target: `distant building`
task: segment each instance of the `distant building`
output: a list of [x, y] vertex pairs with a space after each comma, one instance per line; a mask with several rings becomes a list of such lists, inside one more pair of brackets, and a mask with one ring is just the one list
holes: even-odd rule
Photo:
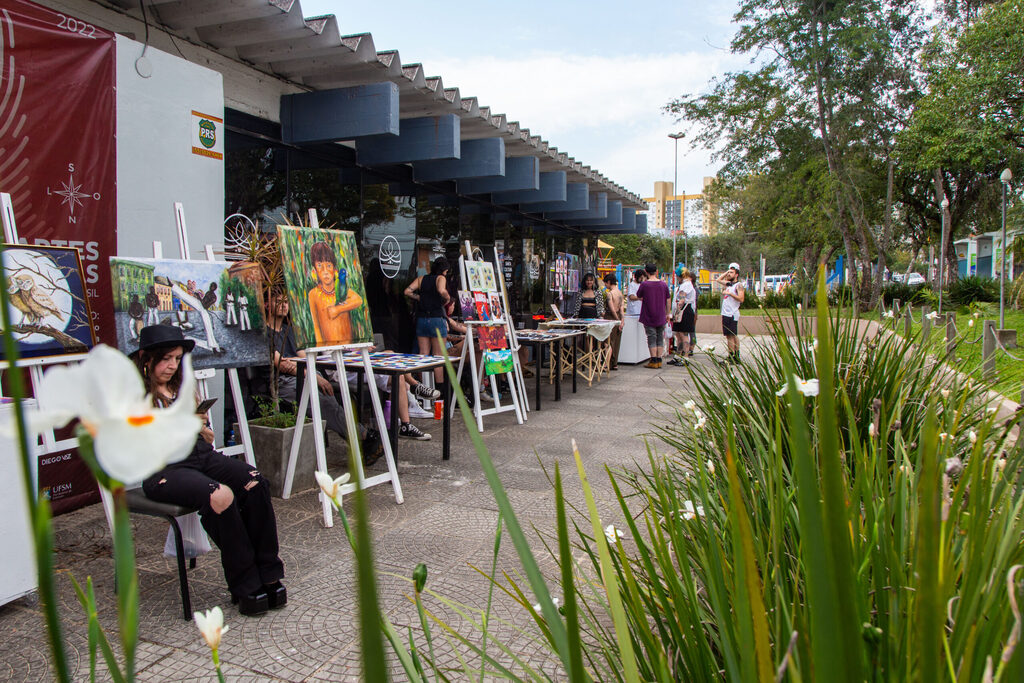
[[713, 181], [714, 177], [704, 177], [702, 192], [698, 194], [674, 194], [673, 183], [664, 181], [654, 182], [654, 196], [645, 199], [648, 205], [648, 232], [667, 237], [676, 234], [696, 237], [716, 232], [718, 225], [718, 213], [717, 206], [706, 200], [704, 192]]

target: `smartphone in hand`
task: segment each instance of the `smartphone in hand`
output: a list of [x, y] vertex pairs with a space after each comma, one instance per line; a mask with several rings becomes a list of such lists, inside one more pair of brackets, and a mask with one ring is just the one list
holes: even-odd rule
[[209, 398], [204, 400], [199, 403], [196, 409], [196, 414], [203, 414], [207, 413], [212, 406], [217, 402], [217, 398]]

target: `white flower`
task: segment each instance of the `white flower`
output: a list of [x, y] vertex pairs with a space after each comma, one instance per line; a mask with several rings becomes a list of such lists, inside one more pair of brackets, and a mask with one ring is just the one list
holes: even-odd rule
[[615, 526], [611, 524], [604, 528], [605, 535], [609, 543], [615, 544], [617, 539], [621, 539], [623, 535]]
[[973, 317], [976, 319], [980, 317], [980, 312], [977, 312], [977, 311], [973, 313]]
[[973, 327], [975, 323], [975, 321], [972, 317], [971, 319], [968, 319], [967, 324], [968, 327]]
[[692, 400], [687, 400], [683, 405], [683, 409], [690, 411], [696, 411], [697, 409], [696, 403]]
[[933, 321], [938, 318], [938, 314], [939, 315], [937, 311], [931, 311], [931, 312], [925, 315], [925, 318]]
[[194, 618], [195, 622], [201, 633], [207, 645], [213, 650], [218, 650], [223, 634], [229, 631], [229, 627], [224, 625], [224, 618], [222, 610], [218, 605], [206, 611], [205, 615], [201, 612], [194, 612]]
[[[195, 412], [195, 382], [188, 353], [182, 358], [181, 370], [183, 379], [178, 399], [168, 408], [154, 408], [151, 396], [146, 395], [142, 379], [134, 363], [119, 351], [102, 344], [95, 347], [81, 364], [55, 367], [46, 373], [37, 388], [38, 410], [26, 414], [30, 431], [35, 434], [65, 425], [77, 417], [93, 437], [96, 460], [107, 475], [120, 482], [135, 483], [162, 469], [167, 463], [179, 461], [191, 452], [202, 424]], [[13, 423], [4, 425], [5, 430], [13, 430]]]
[[[551, 601], [556, 610], [558, 609], [560, 601], [558, 597], [552, 596]], [[542, 608], [540, 603], [535, 603], [532, 608], [537, 612], [541, 612]]]
[[707, 473], [713, 476], [715, 473], [715, 466], [712, 460], [708, 458], [707, 463]]
[[870, 422], [868, 428], [868, 434], [871, 439], [875, 436], [876, 430], [874, 422]]
[[683, 504], [683, 509], [677, 511], [682, 513], [682, 517], [686, 522], [694, 519], [698, 516], [704, 516], [705, 512], [702, 505], [695, 506], [692, 501], [686, 500]]
[[943, 389], [939, 391], [943, 399], [945, 399], [949, 397], [950, 391], [947, 389]]
[[802, 310], [802, 305], [801, 303], [797, 303], [796, 305], [796, 309], [799, 311]]
[[782, 397], [783, 396], [788, 392], [788, 384], [784, 384], [780, 389], [775, 392], [776, 396]]
[[811, 397], [819, 395], [819, 380], [815, 378], [804, 380], [795, 375], [794, 376], [798, 390], [802, 395]]
[[970, 430], [968, 435], [969, 439], [969, 440], [972, 445], [976, 443], [978, 438], [977, 434], [974, 430]]
[[702, 430], [706, 423], [706, 419], [703, 415], [699, 415], [693, 425], [693, 430]]
[[891, 310], [886, 310], [883, 314], [884, 319], [885, 318], [890, 318], [888, 319], [894, 318], [894, 314], [893, 310], [889, 309]]
[[910, 465], [904, 464], [905, 465], [900, 465], [899, 469], [903, 474], [908, 476], [912, 474], [912, 469]]
[[326, 472], [316, 471], [315, 478], [323, 493], [332, 500], [337, 501], [340, 489], [345, 484], [350, 480], [350, 473], [347, 472], [336, 479], [332, 479]]
[[817, 351], [819, 342], [817, 338], [816, 338], [812, 340], [811, 348], [813, 351]]
[[716, 350], [714, 345], [709, 344], [702, 347], [705, 353], [712, 355], [714, 354]]
[[944, 441], [948, 439], [949, 438], [949, 434], [944, 432], [938, 435], [940, 440], [940, 441]]

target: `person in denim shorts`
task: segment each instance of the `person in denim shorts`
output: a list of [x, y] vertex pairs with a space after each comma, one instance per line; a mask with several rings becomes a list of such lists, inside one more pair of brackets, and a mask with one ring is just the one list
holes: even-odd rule
[[[405, 295], [415, 301], [416, 335], [420, 354], [442, 356], [442, 340], [447, 337], [448, 331], [444, 307], [452, 299], [447, 290], [447, 278], [450, 268], [448, 260], [442, 256], [434, 260], [429, 274], [418, 277], [406, 288]], [[438, 384], [442, 381], [441, 368], [436, 368], [435, 373], [435, 380]]]

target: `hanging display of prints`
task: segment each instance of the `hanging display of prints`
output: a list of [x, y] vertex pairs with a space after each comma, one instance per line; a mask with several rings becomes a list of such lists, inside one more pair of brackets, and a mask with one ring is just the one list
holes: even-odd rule
[[487, 293], [482, 292], [473, 292], [473, 303], [476, 315], [475, 320], [484, 321], [490, 321], [494, 319], [489, 305]]
[[260, 304], [260, 273], [249, 264], [220, 261], [191, 261], [172, 259], [110, 257], [110, 274], [114, 304], [114, 315], [118, 348], [126, 355], [137, 350], [140, 330], [145, 326], [161, 324], [180, 328], [185, 338], [195, 342], [192, 358], [194, 369], [226, 368], [267, 364], [267, 348], [263, 310]]
[[290, 314], [298, 348], [324, 347], [372, 341], [372, 329], [355, 238], [352, 232], [288, 226], [278, 226], [278, 241], [290, 305]]
[[473, 292], [466, 290], [458, 290], [459, 302], [463, 320], [477, 320]]
[[488, 302], [492, 319], [498, 321], [504, 320], [504, 316], [501, 293], [497, 292], [491, 292], [488, 296]]
[[[3, 268], [4, 282], [7, 286], [12, 335], [17, 345], [20, 358], [37, 358], [87, 352], [96, 343], [79, 250], [70, 248], [17, 245], [4, 245]], [[0, 348], [0, 360], [5, 358], [4, 351]]]
[[508, 373], [513, 371], [513, 363], [512, 352], [508, 349], [502, 350], [489, 350], [483, 352], [484, 367], [486, 375], [492, 375]]
[[479, 339], [479, 345], [481, 349], [488, 350], [508, 349], [508, 344], [505, 329], [503, 325], [483, 325], [475, 327], [475, 331]]
[[481, 267], [483, 262], [479, 261], [472, 261], [466, 260], [465, 265], [468, 283], [466, 283], [469, 290], [474, 291], [481, 291], [485, 289]]
[[497, 283], [493, 266], [490, 262], [482, 261], [484, 262], [479, 262], [479, 269], [482, 285], [479, 289], [488, 292], [497, 291]]

